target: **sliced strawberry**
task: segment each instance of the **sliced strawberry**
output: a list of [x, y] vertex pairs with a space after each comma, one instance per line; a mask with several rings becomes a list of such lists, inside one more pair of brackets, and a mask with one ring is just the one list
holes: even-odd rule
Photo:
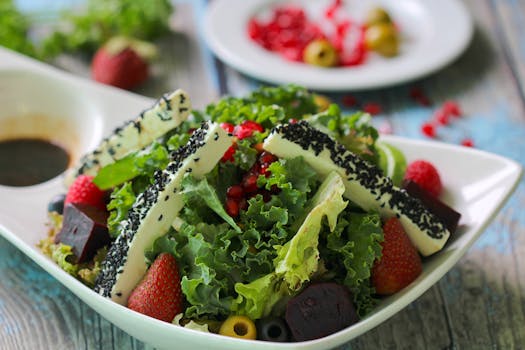
[[176, 260], [170, 253], [161, 253], [155, 260], [148, 270], [144, 278], [133, 291], [128, 299], [127, 307], [138, 312], [157, 319], [171, 323], [175, 316], [183, 311], [183, 297], [181, 289], [179, 272]]
[[106, 210], [106, 202], [105, 204], [106, 193], [98, 188], [93, 182], [93, 177], [86, 175], [79, 175], [75, 180], [69, 189], [65, 199], [64, 204], [65, 205], [69, 203], [82, 204], [86, 204], [91, 205], [100, 209]]
[[387, 220], [383, 226], [384, 236], [384, 240], [382, 243], [382, 257], [374, 263], [372, 270], [371, 282], [377, 294], [384, 295], [389, 295], [397, 292], [405, 287], [415, 280], [422, 273], [422, 263], [418, 252], [411, 242], [398, 219], [394, 217]]

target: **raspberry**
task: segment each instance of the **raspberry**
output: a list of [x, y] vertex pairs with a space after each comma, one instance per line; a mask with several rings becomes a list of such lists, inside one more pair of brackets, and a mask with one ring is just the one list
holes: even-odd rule
[[93, 182], [93, 177], [85, 175], [79, 175], [70, 187], [67, 194], [65, 199], [64, 204], [70, 203], [85, 204], [93, 206], [101, 209], [106, 211], [105, 197], [106, 193], [97, 187]]
[[439, 173], [432, 163], [424, 160], [416, 160], [408, 165], [405, 174], [404, 179], [413, 181], [421, 187], [432, 195], [438, 197], [441, 193], [443, 189]]

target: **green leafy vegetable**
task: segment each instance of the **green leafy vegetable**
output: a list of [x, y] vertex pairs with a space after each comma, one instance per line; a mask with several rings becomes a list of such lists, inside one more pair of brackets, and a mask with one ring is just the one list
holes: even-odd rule
[[128, 182], [111, 192], [111, 201], [108, 203], [107, 208], [110, 212], [107, 225], [109, 233], [112, 238], [116, 238], [120, 234], [121, 228], [121, 222], [126, 219], [128, 211], [130, 210], [136, 198], [135, 192], [133, 190], [131, 182]]
[[377, 164], [377, 156], [374, 145], [378, 137], [378, 133], [371, 123], [371, 118], [369, 114], [359, 112], [349, 115], [342, 114], [340, 109], [337, 105], [333, 104], [325, 111], [308, 117], [307, 121], [315, 127], [337, 139], [340, 142], [349, 150], [355, 153], [365, 159]]
[[26, 16], [19, 11], [12, 0], [0, 0], [0, 45], [4, 46], [8, 48], [30, 56], [37, 57], [37, 52], [35, 46], [29, 38], [30, 22], [27, 16]]
[[100, 189], [105, 190], [115, 187], [140, 175], [148, 177], [152, 177], [156, 170], [165, 168], [169, 162], [169, 156], [165, 147], [155, 142], [145, 150], [133, 152], [121, 159], [100, 169], [93, 181]]
[[59, 267], [71, 275], [76, 277], [79, 267], [74, 262], [75, 257], [71, 246], [59, 243], [52, 247], [52, 253], [51, 258], [56, 262]]
[[171, 2], [167, 0], [152, 0], [146, 1], [124, 0], [88, 0], [86, 10], [79, 14], [70, 11], [63, 14], [62, 19], [67, 23], [62, 23], [61, 27], [56, 29], [43, 43], [43, 53], [45, 57], [53, 57], [62, 52], [72, 52], [79, 51], [92, 53], [111, 37], [119, 35], [150, 41], [160, 37], [169, 31], [169, 20], [173, 10]]
[[241, 228], [237, 225], [231, 216], [226, 213], [222, 203], [218, 197], [215, 190], [209, 185], [206, 178], [198, 179], [190, 175], [188, 175], [183, 178], [181, 185], [182, 189], [181, 193], [183, 196], [183, 200], [188, 208], [198, 208], [204, 205], [213, 211], [234, 229], [238, 232], [242, 232]]

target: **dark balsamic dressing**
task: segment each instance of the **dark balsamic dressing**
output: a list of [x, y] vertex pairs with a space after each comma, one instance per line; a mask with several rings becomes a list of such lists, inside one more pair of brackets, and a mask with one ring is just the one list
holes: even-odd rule
[[70, 160], [70, 156], [68, 152], [58, 145], [46, 140], [33, 138], [20, 138], [0, 141], [0, 185], [13, 186], [18, 187], [35, 185], [47, 181], [60, 174], [68, 167]]

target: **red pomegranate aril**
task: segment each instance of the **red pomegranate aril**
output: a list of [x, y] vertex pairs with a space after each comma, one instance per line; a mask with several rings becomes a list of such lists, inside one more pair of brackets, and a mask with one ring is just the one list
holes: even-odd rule
[[461, 145], [467, 147], [474, 147], [474, 143], [472, 139], [468, 138], [461, 140]]
[[434, 115], [434, 119], [437, 120], [435, 121], [441, 125], [448, 125], [450, 120], [449, 115], [448, 113], [441, 109], [440, 109], [436, 111]]
[[231, 145], [226, 151], [221, 159], [222, 162], [226, 162], [229, 161], [233, 162], [236, 149], [235, 150], [235, 145]]
[[446, 112], [447, 114], [458, 117], [462, 115], [462, 112], [459, 106], [456, 102], [452, 101], [447, 101], [443, 104], [442, 109], [442, 110]]
[[242, 181], [242, 186], [245, 192], [248, 193], [252, 193], [257, 191], [258, 187], [257, 188], [257, 183], [258, 175], [253, 173], [247, 173], [249, 174], [245, 175]]
[[226, 194], [228, 198], [239, 199], [244, 195], [244, 191], [241, 185], [231, 185], [227, 190]]
[[425, 95], [422, 89], [418, 87], [413, 87], [410, 91], [410, 96], [413, 100], [417, 102], [423, 106], [430, 106], [431, 102], [429, 98]]
[[298, 120], [294, 118], [290, 118], [288, 121], [289, 124], [295, 124], [299, 121]]
[[426, 122], [421, 126], [421, 130], [424, 135], [428, 137], [433, 138], [436, 136], [436, 129], [434, 125], [430, 122]]
[[220, 122], [220, 127], [227, 132], [231, 134], [234, 131], [235, 127], [233, 124], [225, 122], [221, 123]]
[[373, 116], [381, 113], [382, 111], [382, 106], [377, 103], [369, 102], [371, 103], [366, 103], [363, 107], [363, 111]]
[[355, 97], [351, 95], [346, 95], [342, 97], [342, 104], [345, 106], [349, 107], [353, 107], [357, 105], [357, 101]]
[[265, 203], [270, 201], [271, 199], [271, 195], [272, 195], [270, 191], [263, 189], [262, 189], [258, 191], [258, 194], [262, 195], [263, 199], [263, 200]]
[[259, 162], [262, 164], [270, 164], [276, 161], [277, 159], [278, 158], [274, 155], [268, 152], [262, 152], [259, 158]]
[[260, 174], [265, 176], [267, 178], [271, 175], [271, 171], [268, 170], [268, 168], [270, 164], [264, 163], [266, 164], [262, 164], [260, 168]]
[[225, 207], [226, 212], [232, 217], [237, 217], [239, 214], [239, 202], [235, 199], [231, 198], [227, 198], [226, 200]]
[[270, 191], [273, 194], [277, 194], [281, 192], [281, 189], [275, 184], [271, 186]]

